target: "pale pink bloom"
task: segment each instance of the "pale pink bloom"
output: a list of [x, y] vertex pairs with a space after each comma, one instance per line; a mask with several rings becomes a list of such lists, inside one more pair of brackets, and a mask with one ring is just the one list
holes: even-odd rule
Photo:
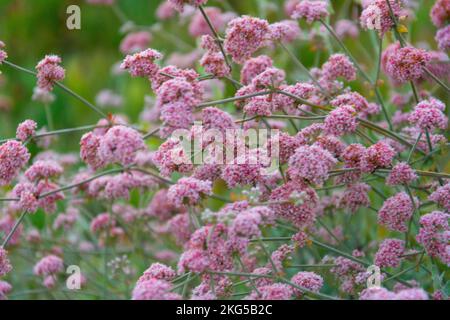
[[448, 124], [448, 119], [444, 113], [443, 113], [445, 106], [442, 102], [436, 99], [432, 98], [429, 100], [424, 100], [418, 103], [410, 114], [408, 120], [423, 131], [430, 130], [428, 131], [433, 131], [435, 128], [446, 129]]
[[339, 207], [347, 208], [353, 213], [357, 211], [361, 207], [368, 207], [370, 204], [370, 199], [367, 193], [371, 190], [370, 186], [364, 183], [358, 183], [348, 186], [344, 192], [339, 200]]
[[145, 271], [144, 271], [143, 275], [138, 279], [137, 284], [147, 281], [151, 279], [155, 279], [169, 281], [173, 280], [176, 276], [176, 274], [174, 270], [170, 267], [160, 263], [154, 263]]
[[283, 283], [276, 283], [264, 286], [258, 288], [259, 293], [254, 290], [249, 296], [245, 297], [245, 300], [290, 300], [293, 293], [293, 288]]
[[129, 55], [125, 58], [120, 67], [123, 69], [129, 70], [130, 74], [134, 77], [141, 77], [152, 78], [157, 74], [159, 70], [159, 66], [154, 63], [155, 59], [156, 60], [162, 59], [162, 54], [155, 50], [151, 49], [149, 49], [136, 53], [133, 55]]
[[27, 179], [32, 182], [57, 176], [61, 175], [63, 173], [63, 169], [59, 163], [55, 161], [51, 160], [39, 160], [34, 163], [24, 174]]
[[197, 204], [204, 195], [210, 195], [212, 192], [212, 186], [210, 181], [206, 181], [200, 180], [193, 178], [181, 178], [176, 184], [170, 187], [167, 194], [168, 200], [172, 203], [177, 207], [180, 207], [186, 204], [192, 205]]
[[122, 41], [120, 45], [120, 49], [123, 54], [130, 54], [144, 50], [149, 47], [149, 45], [152, 39], [152, 35], [149, 32], [145, 31], [140, 31], [138, 32], [134, 32], [127, 35]]
[[241, 81], [245, 86], [251, 83], [252, 79], [264, 71], [268, 68], [273, 66], [273, 62], [271, 58], [265, 55], [262, 55], [257, 57], [248, 59], [244, 64], [241, 70], [240, 75]]
[[448, 222], [450, 214], [438, 211], [434, 211], [421, 217], [419, 222], [421, 227], [420, 227], [418, 235], [416, 236], [416, 240], [423, 245], [428, 255], [439, 258], [442, 262], [448, 266], [450, 265], [449, 243], [450, 239], [450, 228]]
[[394, 149], [386, 143], [382, 141], [380, 141], [371, 146], [364, 150], [361, 156], [359, 166], [362, 172], [371, 172], [378, 168], [384, 168], [390, 166], [394, 157], [396, 153]]
[[404, 162], [401, 162], [394, 166], [386, 180], [387, 185], [399, 185], [408, 184], [417, 179], [418, 177], [415, 172], [408, 164]]
[[[366, 6], [361, 14], [360, 21], [363, 28], [373, 30], [377, 30], [381, 36], [388, 31], [394, 26], [394, 22], [391, 17], [391, 13], [388, 5], [386, 0], [373, 0]], [[396, 19], [400, 17], [402, 10], [399, 2], [395, 0], [389, 0], [393, 13]]]
[[8, 56], [6, 52], [7, 51], [1, 50], [5, 48], [5, 45], [3, 41], [0, 41], [0, 66], [7, 58]]
[[[408, 227], [408, 223], [411, 218], [414, 211], [414, 206], [409, 196], [404, 192], [400, 192], [386, 200], [383, 205], [378, 212], [378, 223], [385, 226], [390, 230], [402, 232], [406, 232]], [[414, 199], [416, 207], [418, 203], [418, 200]]]
[[16, 177], [19, 172], [26, 164], [30, 160], [30, 155], [27, 149], [21, 142], [10, 140], [1, 145], [0, 146], [0, 186], [4, 186], [9, 184]]
[[450, 49], [450, 25], [438, 30], [436, 34], [435, 39], [438, 44], [439, 49], [443, 51], [446, 51]]
[[322, 69], [322, 77], [328, 81], [335, 80], [341, 77], [348, 81], [352, 81], [356, 79], [356, 69], [354, 65], [346, 55], [342, 54], [334, 54], [329, 57], [327, 62], [323, 64]]
[[375, 264], [381, 268], [390, 267], [397, 267], [400, 265], [401, 257], [405, 251], [405, 243], [403, 240], [395, 239], [386, 239], [381, 243], [377, 252], [375, 256]]
[[[197, 11], [192, 18], [188, 28], [190, 36], [197, 37], [204, 35], [213, 35], [213, 34], [208, 24], [200, 11]], [[219, 8], [213, 7], [207, 7], [203, 9], [210, 20], [213, 26], [216, 31], [220, 31], [225, 25], [225, 21], [223, 17], [222, 12]]]
[[11, 292], [12, 288], [12, 287], [8, 282], [0, 280], [0, 300], [5, 300], [7, 299], [6, 295]]
[[184, 10], [186, 5], [189, 5], [197, 7], [202, 5], [206, 4], [208, 0], [167, 0], [175, 9], [181, 13], [183, 13]]
[[345, 105], [349, 105], [353, 107], [357, 112], [362, 112], [368, 109], [369, 109], [369, 104], [367, 100], [362, 95], [357, 92], [353, 92], [344, 93], [338, 96], [331, 101], [331, 105], [335, 107], [337, 107]]
[[36, 67], [38, 83], [37, 82], [38, 87], [47, 91], [53, 91], [54, 81], [62, 81], [65, 77], [65, 70], [59, 65], [62, 61], [61, 58], [55, 55], [47, 55], [44, 59], [39, 62]]
[[299, 19], [301, 18], [306, 19], [307, 22], [311, 24], [312, 22], [322, 20], [326, 18], [329, 15], [328, 10], [328, 3], [325, 1], [317, 1], [303, 0], [298, 4], [297, 4], [291, 16], [292, 19]]
[[144, 281], [137, 284], [133, 290], [132, 295], [132, 300], [181, 300], [181, 295], [171, 292], [172, 288], [172, 283], [163, 280], [153, 279], [155, 278]]
[[0, 248], [0, 276], [2, 277], [4, 276], [12, 270], [12, 267], [8, 258], [8, 254], [6, 250], [1, 247]]
[[175, 16], [176, 12], [177, 12], [175, 8], [171, 2], [167, 1], [163, 1], [158, 7], [156, 11], [156, 16], [161, 20], [167, 20]]
[[335, 29], [336, 33], [340, 39], [347, 37], [354, 39], [358, 37], [359, 35], [359, 31], [358, 26], [354, 22], [350, 20], [343, 19], [336, 22]]
[[282, 20], [284, 21], [277, 22], [269, 25], [270, 35], [272, 41], [280, 41], [288, 43], [292, 42], [300, 36], [301, 31], [298, 25], [298, 22], [293, 20]]
[[326, 117], [324, 121], [324, 131], [329, 134], [339, 136], [356, 131], [357, 125], [356, 113], [355, 109], [351, 106], [347, 105], [343, 105], [331, 111]]
[[[323, 285], [323, 278], [319, 275], [313, 272], [303, 271], [304, 272], [299, 272], [296, 274], [291, 278], [291, 282], [295, 284], [300, 287], [307, 289], [314, 292], [319, 292]], [[301, 297], [303, 292], [300, 290], [294, 287], [293, 291], [295, 295]]]
[[44, 276], [54, 275], [60, 273], [64, 271], [64, 263], [62, 259], [61, 258], [54, 255], [48, 255], [43, 258], [39, 261], [36, 264], [33, 269], [34, 274], [40, 276]]
[[438, 204], [445, 209], [450, 211], [450, 183], [448, 183], [443, 186], [441, 186], [428, 197], [428, 200], [432, 201]]
[[269, 26], [268, 21], [257, 18], [248, 16], [244, 16], [235, 19], [229, 22], [226, 34], [224, 45], [225, 50], [230, 54], [235, 62], [242, 64], [255, 52], [261, 47], [262, 47], [269, 34]]
[[450, 17], [450, 1], [448, 0], [437, 0], [434, 4], [430, 12], [430, 16], [432, 21], [435, 26], [439, 28], [443, 27], [447, 24]]
[[16, 132], [16, 138], [22, 141], [25, 141], [33, 136], [36, 132], [37, 124], [35, 121], [31, 120], [26, 120], [18, 125]]

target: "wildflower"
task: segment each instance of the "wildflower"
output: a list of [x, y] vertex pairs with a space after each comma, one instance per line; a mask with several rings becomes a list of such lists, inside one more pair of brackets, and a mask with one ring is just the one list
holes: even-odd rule
[[445, 26], [448, 21], [450, 17], [450, 1], [448, 0], [437, 0], [434, 4], [430, 12], [430, 16], [433, 23], [436, 27], [440, 28]]
[[298, 25], [297, 21], [291, 20], [284, 20], [279, 22], [275, 23], [269, 25], [270, 36], [273, 41], [280, 41], [288, 43], [293, 41], [299, 37], [301, 31]]
[[204, 67], [206, 72], [214, 75], [220, 78], [222, 77], [229, 76], [231, 71], [226, 62], [222, 53], [220, 52], [206, 52], [203, 56], [200, 61], [200, 65]]
[[144, 31], [140, 31], [138, 32], [134, 32], [127, 35], [122, 41], [120, 45], [120, 51], [124, 54], [130, 54], [144, 50], [148, 47], [152, 39], [152, 35], [148, 32]]
[[0, 276], [2, 277], [4, 276], [12, 270], [12, 267], [8, 258], [7, 251], [2, 247], [0, 247]]
[[62, 62], [61, 58], [55, 55], [47, 55], [44, 59], [39, 62], [36, 67], [37, 73], [37, 77], [38, 81], [37, 86], [42, 89], [48, 91], [53, 91], [53, 86], [55, 81], [62, 81], [65, 77], [65, 69], [58, 65]]
[[356, 112], [354, 108], [348, 105], [343, 105], [333, 110], [329, 113], [325, 119], [324, 124], [324, 129], [326, 133], [339, 136], [346, 133], [350, 133], [355, 131], [357, 127], [357, 120], [355, 116]]
[[293, 289], [289, 286], [285, 284], [279, 283], [275, 283], [269, 285], [263, 286], [258, 288], [258, 292], [253, 292], [244, 299], [246, 300], [289, 300], [293, 293]]
[[211, 195], [212, 191], [211, 181], [206, 181], [200, 180], [193, 178], [181, 178], [176, 184], [170, 187], [167, 194], [168, 200], [172, 203], [177, 207], [180, 207], [187, 202], [190, 206], [198, 203], [202, 195]]
[[360, 168], [362, 172], [371, 172], [378, 168], [389, 167], [396, 153], [393, 148], [384, 142], [380, 141], [369, 147], [369, 148], [365, 149], [360, 159]]
[[436, 129], [434, 128], [446, 129], [448, 124], [448, 119], [443, 112], [443, 103], [438, 100], [434, 99], [424, 100], [418, 103], [414, 109], [409, 116], [408, 119], [410, 123], [415, 125], [423, 131]]
[[30, 155], [26, 147], [25, 148], [21, 142], [11, 140], [6, 142], [0, 146], [0, 186], [4, 186], [8, 184], [16, 177], [19, 172], [26, 164], [30, 160]]
[[175, 9], [181, 13], [185, 10], [184, 9], [185, 5], [189, 5], [197, 7], [202, 5], [206, 4], [208, 0], [168, 0], [168, 1]]
[[375, 256], [375, 264], [381, 268], [390, 267], [398, 267], [401, 261], [401, 257], [404, 253], [405, 249], [405, 244], [403, 240], [393, 239], [386, 239], [381, 243], [377, 252]]
[[380, 35], [384, 34], [392, 28], [395, 24], [391, 16], [391, 8], [394, 15], [395, 19], [399, 18], [402, 11], [399, 2], [395, 0], [389, 0], [390, 8], [386, 1], [387, 0], [375, 0], [371, 2], [370, 1], [370, 5], [366, 6], [361, 14], [360, 21], [363, 28], [373, 30], [377, 30]]
[[32, 120], [26, 120], [18, 125], [16, 133], [16, 138], [22, 141], [25, 141], [35, 135], [37, 126], [36, 122]]
[[387, 185], [397, 185], [408, 184], [417, 179], [418, 177], [415, 172], [408, 164], [404, 162], [401, 162], [394, 166], [386, 180]]
[[172, 268], [160, 263], [153, 263], [143, 274], [139, 279], [137, 282], [138, 284], [151, 279], [156, 279], [160, 280], [171, 281], [175, 278], [176, 274], [174, 270]]
[[151, 49], [148, 49], [132, 55], [127, 55], [120, 67], [123, 69], [127, 69], [133, 77], [141, 77], [152, 78], [159, 72], [159, 67], [153, 62], [156, 60], [162, 59], [162, 54], [155, 50]]
[[171, 292], [172, 288], [171, 283], [163, 280], [153, 278], [148, 280], [144, 281], [138, 283], [133, 290], [132, 295], [132, 300], [181, 300], [181, 295]]
[[364, 183], [357, 183], [349, 186], [344, 192], [342, 196], [339, 200], [339, 207], [347, 208], [353, 213], [357, 211], [361, 207], [368, 207], [370, 204], [370, 200], [368, 194], [370, 190], [370, 186]]
[[57, 176], [63, 173], [63, 168], [56, 161], [50, 160], [39, 160], [34, 163], [24, 174], [26, 178], [30, 181], [36, 181], [42, 179], [47, 179], [51, 177]]
[[314, 1], [304, 0], [297, 4], [294, 10], [291, 15], [291, 19], [297, 19], [304, 18], [310, 24], [315, 21], [321, 20], [325, 18], [329, 15], [328, 10], [328, 5], [326, 1]]
[[3, 41], [0, 41], [0, 66], [7, 58], [8, 56], [6, 52], [7, 51], [1, 50], [5, 48], [5, 45]]
[[420, 226], [419, 232], [416, 238], [417, 242], [423, 245], [428, 255], [439, 258], [445, 265], [450, 265], [450, 255], [448, 251], [449, 236], [450, 228], [448, 222], [450, 215], [446, 213], [438, 211], [434, 211], [421, 217], [419, 222]]
[[264, 45], [264, 41], [269, 33], [269, 26], [268, 21], [257, 18], [248, 16], [244, 16], [235, 19], [229, 22], [224, 43], [224, 48], [232, 57], [235, 62], [242, 64], [257, 50]]
[[[291, 282], [295, 284], [300, 287], [307, 289], [314, 292], [319, 292], [323, 285], [323, 278], [319, 275], [313, 272], [312, 272], [302, 271], [304, 272], [299, 272], [291, 278]], [[302, 292], [303, 293], [300, 289], [294, 288], [293, 290], [295, 295], [298, 296], [302, 296]]]
[[98, 148], [98, 155], [100, 159], [106, 163], [119, 163], [125, 166], [132, 164], [135, 160], [136, 152], [145, 148], [144, 142], [140, 134], [135, 130], [131, 128], [123, 126], [115, 126], [107, 131], [107, 132], [100, 140]]
[[339, 107], [345, 105], [349, 105], [353, 107], [357, 112], [362, 112], [368, 109], [369, 109], [369, 104], [367, 100], [363, 96], [356, 92], [351, 92], [342, 94], [338, 96], [331, 101], [331, 105], [335, 107]]
[[[207, 22], [200, 11], [197, 11], [193, 16], [188, 28], [190, 36], [197, 37], [204, 35], [213, 35], [212, 31]], [[203, 9], [210, 21], [215, 30], [222, 30], [225, 24], [225, 20], [221, 10], [215, 7], [207, 7]]]
[[395, 81], [402, 83], [409, 81], [419, 80], [424, 74], [424, 67], [426, 67], [431, 60], [431, 56], [427, 51], [409, 46], [403, 47], [393, 46], [395, 47], [390, 47], [382, 54], [384, 55], [383, 60], [386, 62], [383, 65], [385, 72]]
[[450, 25], [438, 30], [435, 36], [435, 39], [437, 43], [440, 50], [445, 51], [449, 50], [450, 48]]
[[335, 30], [338, 37], [342, 39], [348, 37], [354, 39], [358, 37], [359, 35], [359, 30], [357, 26], [353, 21], [344, 19], [338, 20], [335, 26]]
[[450, 211], [450, 183], [448, 183], [443, 186], [441, 186], [428, 197], [428, 200], [432, 201], [438, 204], [445, 209]]
[[[405, 232], [407, 231], [407, 222], [411, 219], [414, 209], [414, 205], [418, 204], [413, 204], [409, 196], [404, 192], [400, 192], [386, 200], [383, 205], [378, 212], [378, 222], [385, 226], [389, 229], [394, 231]], [[417, 198], [413, 200], [417, 203]]]
[[318, 146], [315, 145], [311, 146], [299, 146], [289, 160], [289, 164], [288, 173], [291, 178], [298, 181], [306, 180], [313, 183], [320, 184], [328, 179], [328, 174], [332, 167], [336, 164], [337, 160], [326, 150]]
[[352, 81], [356, 79], [356, 69], [353, 64], [348, 57], [343, 54], [334, 54], [329, 57], [327, 62], [322, 66], [322, 74], [323, 78], [329, 81], [335, 80], [341, 77], [348, 81]]
[[248, 59], [244, 64], [241, 70], [240, 75], [241, 82], [245, 85], [251, 84], [252, 79], [267, 69], [273, 66], [273, 62], [271, 58], [265, 55], [260, 55], [260, 56], [253, 58]]

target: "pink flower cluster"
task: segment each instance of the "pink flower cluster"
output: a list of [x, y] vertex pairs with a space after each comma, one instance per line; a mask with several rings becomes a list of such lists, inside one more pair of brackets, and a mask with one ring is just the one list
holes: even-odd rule
[[62, 61], [61, 58], [55, 55], [47, 55], [44, 59], [39, 62], [36, 67], [38, 83], [37, 84], [39, 88], [48, 91], [53, 91], [54, 81], [62, 81], [65, 77], [65, 72], [64, 68], [59, 65]]
[[439, 258], [442, 262], [448, 266], [450, 265], [449, 243], [450, 239], [450, 228], [448, 222], [450, 214], [438, 211], [434, 211], [421, 217], [419, 222], [421, 227], [417, 236], [416, 239], [419, 243], [423, 245], [425, 249], [430, 256]]
[[30, 154], [25, 146], [21, 142], [15, 141], [8, 141], [1, 145], [0, 146], [0, 186], [4, 186], [9, 184], [18, 174], [21, 169], [26, 165], [30, 158]]
[[7, 55], [6, 51], [2, 50], [5, 48], [5, 45], [3, 41], [0, 41], [0, 65], [7, 59], [8, 55]]
[[303, 0], [296, 5], [290, 17], [294, 19], [299, 19], [301, 18], [306, 19], [307, 22], [310, 23], [324, 19], [328, 16], [328, 5], [326, 1], [317, 1]]
[[407, 230], [408, 223], [411, 218], [414, 211], [414, 206], [418, 206], [417, 205], [417, 199], [413, 199], [416, 203], [413, 204], [408, 194], [404, 192], [400, 192], [394, 196], [387, 199], [383, 204], [383, 205], [378, 212], [378, 222], [393, 231], [406, 232]]
[[393, 239], [385, 239], [380, 245], [378, 250], [375, 256], [375, 264], [381, 268], [388, 267], [398, 267], [401, 261], [401, 257], [404, 253], [405, 249], [405, 244], [403, 240]]

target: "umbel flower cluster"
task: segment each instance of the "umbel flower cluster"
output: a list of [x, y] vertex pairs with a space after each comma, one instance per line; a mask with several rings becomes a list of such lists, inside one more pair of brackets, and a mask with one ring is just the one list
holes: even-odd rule
[[[65, 266], [80, 264], [80, 296], [142, 300], [217, 299], [271, 300], [312, 299], [411, 300], [448, 299], [448, 288], [444, 275], [450, 265], [450, 178], [448, 162], [448, 109], [445, 103], [449, 96], [450, 0], [435, 0], [429, 15], [436, 36], [427, 43], [413, 43], [407, 31], [420, 1], [386, 0], [348, 1], [338, 14], [334, 1], [288, 0], [263, 18], [233, 11], [227, 0], [162, 0], [156, 12], [158, 26], [138, 26], [121, 11], [117, 0], [87, 0], [87, 4], [100, 6], [98, 10], [111, 10], [127, 21], [120, 50], [124, 59], [116, 65], [113, 76], [128, 79], [130, 88], [137, 77], [148, 84], [148, 95], [138, 123], [131, 123], [126, 115], [125, 98], [108, 88], [98, 93], [95, 106], [62, 83], [69, 75], [60, 56], [47, 54], [31, 71], [8, 54], [8, 45], [0, 40], [0, 68], [4, 74], [24, 71], [37, 81], [32, 100], [50, 106], [55, 99], [54, 90], [71, 95], [100, 117], [97, 124], [74, 128], [57, 128], [28, 119], [17, 125], [16, 136], [0, 139], [0, 299], [11, 298], [32, 286], [45, 295], [67, 297]], [[155, 39], [168, 25], [188, 32], [193, 49], [171, 52]], [[245, 141], [237, 145], [224, 134], [237, 129], [245, 133], [264, 129], [279, 133], [258, 146]], [[67, 155], [52, 148], [53, 139], [66, 133], [79, 133], [79, 149]], [[224, 135], [222, 146], [231, 151], [233, 162], [225, 161], [216, 146], [217, 138], [206, 135], [212, 130]], [[201, 163], [192, 161], [196, 155], [185, 148], [201, 134], [200, 153], [205, 155]], [[366, 35], [374, 47], [362, 54], [349, 46]], [[271, 164], [260, 160], [260, 156], [277, 154], [275, 170], [266, 170]], [[23, 270], [20, 260], [31, 247], [34, 251]], [[313, 48], [314, 63], [304, 58], [306, 48]]]

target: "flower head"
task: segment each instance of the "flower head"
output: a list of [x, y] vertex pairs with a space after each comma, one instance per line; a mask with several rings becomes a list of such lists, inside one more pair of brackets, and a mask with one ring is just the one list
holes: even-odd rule
[[27, 149], [21, 142], [9, 140], [0, 146], [0, 187], [8, 184], [16, 177], [19, 172], [26, 164], [30, 160], [30, 155]]
[[36, 67], [38, 83], [37, 84], [38, 87], [47, 91], [52, 91], [53, 89], [54, 82], [63, 80], [65, 77], [65, 70], [59, 65], [62, 61], [61, 58], [55, 55], [47, 55], [44, 59], [39, 62]]
[[317, 1], [303, 0], [295, 6], [295, 8], [291, 16], [292, 19], [299, 19], [301, 18], [306, 19], [307, 22], [310, 23], [321, 20], [325, 18], [329, 15], [328, 10], [328, 5], [326, 1]]

